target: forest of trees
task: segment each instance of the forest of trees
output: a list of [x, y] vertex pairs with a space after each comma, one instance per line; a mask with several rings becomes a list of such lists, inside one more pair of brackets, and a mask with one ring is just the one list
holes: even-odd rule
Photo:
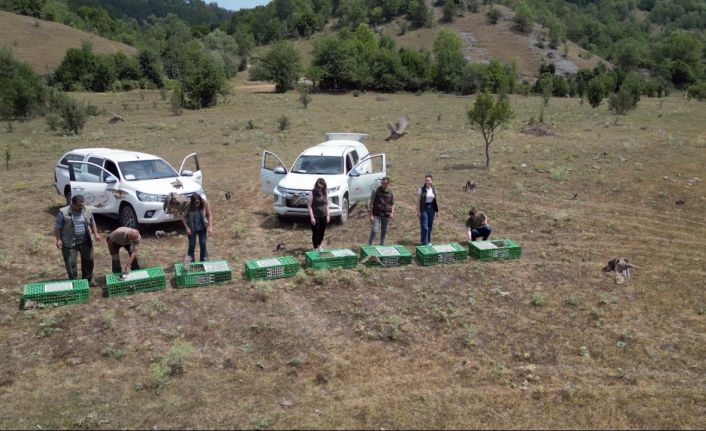
[[[201, 0], [0, 0], [1, 9], [63, 23], [135, 46], [139, 52], [134, 58], [119, 54], [110, 56], [93, 53], [89, 46], [69, 50], [60, 67], [47, 79], [50, 85], [65, 90], [115, 91], [137, 88], [159, 88], [171, 82], [183, 92], [183, 105], [195, 108], [211, 106], [224, 90], [226, 80], [245, 68], [248, 63], [255, 63], [252, 76], [277, 82], [278, 92], [292, 88], [292, 77], [302, 74], [311, 79], [319, 90], [423, 91], [429, 89], [466, 94], [479, 91], [585, 97], [596, 107], [602, 99], [619, 91], [625, 81], [633, 82], [631, 91], [648, 96], [662, 96], [675, 87], [701, 99], [706, 85], [704, 62], [706, 55], [706, 4], [701, 0], [499, 0], [515, 10], [515, 31], [528, 32], [536, 22], [545, 28], [544, 42], [555, 48], [569, 40], [610, 61], [615, 68], [601, 67], [566, 77], [556, 75], [552, 65], [543, 65], [536, 83], [518, 82], [513, 66], [494, 61], [489, 64], [467, 64], [462, 55], [460, 39], [454, 32], [440, 29], [431, 53], [396, 47], [393, 39], [377, 34], [375, 26], [396, 20], [400, 32], [434, 24], [431, 7], [443, 8], [442, 21], [452, 21], [461, 13], [478, 13], [481, 5], [488, 5], [493, 0], [436, 0], [430, 8], [424, 0], [273, 0], [267, 5], [232, 13]], [[339, 32], [316, 40], [311, 66], [302, 65], [298, 55], [286, 41], [309, 36], [329, 26]], [[272, 45], [263, 56], [251, 57], [255, 45]]]

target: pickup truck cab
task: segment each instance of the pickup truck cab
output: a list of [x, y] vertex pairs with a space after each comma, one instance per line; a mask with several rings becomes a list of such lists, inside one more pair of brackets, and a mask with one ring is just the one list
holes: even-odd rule
[[288, 216], [308, 216], [307, 201], [316, 180], [321, 177], [327, 182], [330, 215], [343, 224], [347, 221], [350, 207], [357, 202], [369, 200], [372, 191], [386, 174], [386, 165], [385, 154], [370, 155], [363, 142], [367, 134], [353, 133], [326, 133], [326, 141], [305, 150], [300, 154], [289, 170], [277, 155], [268, 151], [263, 152], [261, 166], [261, 192], [273, 195], [274, 212], [281, 218]]
[[[174, 192], [188, 196], [196, 193], [203, 194], [202, 177], [196, 153], [190, 154], [183, 160], [178, 172], [169, 163], [157, 156], [140, 152], [103, 148], [85, 148], [73, 150], [63, 155], [57, 162], [54, 178], [57, 192], [64, 195], [68, 204], [72, 195], [83, 195], [86, 207], [96, 214], [103, 214], [117, 218], [122, 226], [138, 228], [143, 224], [154, 224], [175, 220], [174, 215], [164, 213], [163, 203], [169, 193]], [[186, 162], [194, 165], [194, 170], [184, 170]]]

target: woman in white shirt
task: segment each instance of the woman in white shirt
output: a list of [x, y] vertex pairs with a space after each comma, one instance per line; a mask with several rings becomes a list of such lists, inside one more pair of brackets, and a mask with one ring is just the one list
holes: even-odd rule
[[431, 243], [431, 238], [433, 223], [436, 214], [438, 214], [437, 194], [436, 190], [433, 186], [433, 177], [428, 174], [425, 178], [423, 186], [418, 189], [417, 194], [417, 200], [418, 204], [417, 209], [417, 215], [420, 221], [420, 225], [421, 237], [420, 241], [423, 246]]

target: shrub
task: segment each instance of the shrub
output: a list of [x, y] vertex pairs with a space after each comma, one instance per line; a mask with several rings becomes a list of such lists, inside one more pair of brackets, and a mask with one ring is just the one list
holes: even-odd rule
[[149, 372], [151, 377], [155, 380], [156, 386], [162, 386], [168, 383], [171, 377], [183, 373], [186, 359], [194, 350], [193, 346], [188, 342], [180, 340], [176, 342], [166, 354], [158, 360], [149, 365]]
[[544, 299], [543, 295], [539, 292], [533, 292], [531, 300], [531, 304], [534, 306], [543, 306], [544, 304]]
[[625, 86], [622, 86], [619, 91], [609, 96], [609, 109], [614, 112], [618, 115], [624, 115], [630, 110], [636, 108], [636, 104], [635, 97]]
[[491, 6], [491, 7], [487, 14], [488, 20], [491, 24], [497, 24], [502, 16], [501, 12], [497, 9], [496, 8]]
[[312, 85], [305, 83], [301, 83], [297, 85], [297, 89], [299, 93], [298, 101], [302, 104], [302, 106], [306, 109], [312, 100], [311, 92], [312, 90]]
[[687, 94], [689, 98], [694, 98], [701, 101], [706, 101], [706, 81], [695, 84], [688, 87]]
[[184, 97], [182, 89], [179, 84], [173, 91], [170, 99], [171, 105], [171, 110], [174, 115], [178, 116], [182, 114], [184, 103]]
[[[60, 91], [52, 91], [49, 97], [49, 110], [50, 114], [58, 115], [59, 119], [58, 124], [58, 128], [66, 134], [80, 134], [89, 116], [87, 104], [84, 102], [80, 102], [66, 94]], [[54, 120], [46, 119], [51, 129]]]
[[12, 51], [8, 48], [0, 48], [0, 116], [7, 119], [20, 119], [31, 118], [40, 111], [45, 95], [45, 88], [41, 81], [28, 64], [15, 59]]
[[284, 131], [290, 128], [290, 121], [288, 117], [284, 115], [281, 115], [277, 121], [279, 131]]

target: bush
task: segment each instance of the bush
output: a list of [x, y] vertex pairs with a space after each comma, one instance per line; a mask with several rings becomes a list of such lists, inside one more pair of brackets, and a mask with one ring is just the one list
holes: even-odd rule
[[302, 70], [300, 55], [293, 43], [285, 41], [274, 44], [257, 65], [251, 69], [250, 75], [251, 79], [269, 81], [275, 83], [275, 91], [279, 93], [292, 89]]
[[614, 112], [618, 115], [622, 115], [626, 114], [630, 110], [636, 108], [637, 103], [634, 96], [625, 86], [621, 86], [620, 90], [618, 92], [614, 93], [609, 96], [609, 109]]
[[55, 90], [50, 93], [48, 107], [49, 114], [53, 114], [59, 116], [58, 124], [53, 124], [54, 119], [46, 118], [50, 128], [58, 126], [59, 129], [66, 134], [80, 134], [89, 116], [89, 110], [85, 102], [80, 102], [66, 94], [60, 91]]
[[10, 48], [0, 48], [0, 117], [7, 119], [23, 119], [30, 118], [40, 112], [45, 95], [45, 88], [40, 79], [32, 70], [29, 64], [16, 60]]
[[290, 121], [288, 117], [284, 115], [281, 115], [277, 121], [279, 131], [284, 131], [290, 128]]
[[694, 98], [701, 101], [706, 101], [706, 81], [695, 84], [688, 87], [687, 94], [689, 98]]
[[501, 12], [497, 9], [496, 8], [491, 6], [491, 7], [487, 14], [488, 20], [491, 24], [497, 24], [502, 16]]
[[519, 31], [523, 33], [527, 33], [531, 31], [534, 20], [534, 15], [532, 11], [527, 3], [523, 2], [516, 8], [515, 13], [513, 20], [515, 24], [515, 28]]
[[180, 80], [184, 98], [185, 106], [196, 109], [205, 108], [215, 105], [217, 101], [217, 95], [225, 91], [226, 80], [224, 71], [222, 66], [213, 55], [207, 52], [197, 43], [187, 44], [186, 51], [187, 62], [184, 75]]
[[171, 110], [174, 115], [178, 116], [182, 114], [184, 103], [184, 97], [183, 92], [180, 85], [177, 85], [174, 89], [172, 93], [170, 101], [171, 105]]
[[302, 104], [302, 106], [306, 109], [312, 100], [311, 92], [312, 90], [312, 85], [307, 83], [298, 83], [297, 88], [299, 95], [298, 101]]

